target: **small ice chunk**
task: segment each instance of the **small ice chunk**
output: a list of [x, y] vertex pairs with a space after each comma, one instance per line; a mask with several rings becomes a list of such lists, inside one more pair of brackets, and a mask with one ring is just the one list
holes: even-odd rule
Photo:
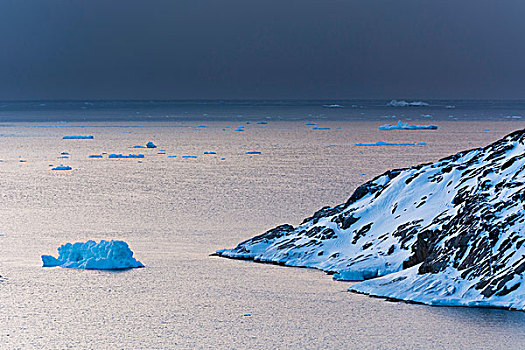
[[175, 158], [178, 156], [174, 155], [170, 155], [166, 157], [170, 158]]
[[181, 157], [187, 159], [193, 158], [197, 158], [197, 156], [189, 155], [186, 155], [184, 156]]
[[69, 156], [64, 156], [66, 155], [57, 157], [59, 159], [69, 159]]
[[91, 139], [95, 138], [91, 135], [72, 135], [68, 136], [64, 136], [63, 139]]
[[145, 267], [142, 263], [133, 258], [133, 253], [126, 242], [117, 240], [106, 241], [102, 240], [98, 243], [94, 241], [90, 240], [86, 242], [66, 243], [58, 248], [59, 258], [48, 255], [42, 255], [43, 267], [51, 267], [58, 266], [66, 268], [111, 270], [136, 268]]
[[315, 126], [311, 129], [314, 130], [328, 130], [331, 128], [327, 127], [321, 127]]
[[322, 107], [327, 108], [343, 108], [343, 106], [338, 104], [324, 104], [326, 105], [322, 105]]
[[247, 152], [245, 153], [247, 154], [252, 154], [250, 155], [259, 154], [263, 153], [260, 151], [249, 151]]
[[241, 126], [237, 128], [233, 131], [237, 132], [244, 131], [244, 128], [245, 127]]
[[317, 123], [311, 122], [307, 122], [306, 125], [310, 126], [317, 125]]
[[63, 170], [71, 170], [73, 169], [69, 166], [66, 166], [60, 165], [51, 169], [52, 170], [58, 171]]
[[208, 126], [206, 125], [198, 125], [197, 128], [205, 128]]
[[69, 153], [67, 152], [61, 152], [61, 155], [69, 155]]
[[257, 124], [262, 125], [268, 124], [268, 123], [264, 121], [260, 121], [258, 122], [257, 123]]
[[138, 149], [138, 148], [142, 149], [143, 148], [148, 148], [145, 146], [139, 145], [135, 145], [130, 148], [133, 148]]
[[103, 158], [103, 156], [98, 154], [92, 154], [94, 155], [89, 155], [88, 159], [89, 158]]
[[218, 153], [211, 151], [210, 151], [206, 151], [202, 154], [209, 155], [213, 155]]

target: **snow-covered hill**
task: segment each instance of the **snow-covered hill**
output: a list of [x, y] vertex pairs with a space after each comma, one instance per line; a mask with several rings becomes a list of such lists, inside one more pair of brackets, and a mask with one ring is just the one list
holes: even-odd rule
[[297, 266], [317, 268], [334, 274], [336, 280], [367, 280], [351, 286], [351, 291], [430, 304], [501, 307], [525, 310], [525, 130], [519, 130], [486, 147], [462, 152], [430, 164], [418, 165], [410, 168], [389, 171], [356, 189], [347, 202], [332, 208], [325, 207], [296, 227], [283, 225], [241, 243], [236, 248], [217, 251], [220, 256]]

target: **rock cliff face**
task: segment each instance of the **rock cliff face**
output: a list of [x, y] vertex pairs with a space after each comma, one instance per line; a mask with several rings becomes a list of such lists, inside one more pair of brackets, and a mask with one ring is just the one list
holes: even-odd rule
[[486, 147], [462, 152], [430, 164], [418, 165], [407, 169], [391, 170], [360, 186], [345, 203], [332, 208], [325, 207], [296, 227], [283, 225], [241, 243], [236, 248], [217, 251], [220, 256], [296, 266], [317, 268], [334, 274], [334, 278], [340, 280], [367, 280], [351, 286], [351, 291], [430, 304], [501, 307], [525, 310], [525, 130], [519, 130]]

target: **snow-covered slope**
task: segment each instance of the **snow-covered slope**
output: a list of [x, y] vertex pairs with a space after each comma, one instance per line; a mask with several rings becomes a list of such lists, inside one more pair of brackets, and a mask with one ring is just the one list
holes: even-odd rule
[[461, 152], [433, 163], [388, 172], [357, 188], [347, 202], [332, 208], [325, 207], [296, 227], [283, 225], [241, 243], [236, 248], [217, 251], [220, 256], [297, 266], [318, 268], [334, 274], [336, 280], [368, 280], [351, 286], [351, 291], [430, 304], [504, 307], [525, 310], [525, 159], [525, 130], [520, 130], [487, 147]]

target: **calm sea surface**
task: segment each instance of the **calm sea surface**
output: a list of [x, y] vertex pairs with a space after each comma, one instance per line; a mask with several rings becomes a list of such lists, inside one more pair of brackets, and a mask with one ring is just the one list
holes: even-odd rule
[[[297, 224], [323, 206], [344, 202], [358, 185], [389, 169], [432, 161], [461, 150], [486, 145], [510, 132], [525, 127], [525, 104], [520, 102], [435, 101], [425, 108], [385, 108], [386, 101], [232, 102], [81, 102], [0, 102], [0, 294], [0, 348], [177, 349], [209, 348], [294, 349], [340, 348], [345, 349], [525, 349], [525, 312], [484, 309], [434, 307], [387, 301], [347, 292], [350, 283], [336, 282], [322, 272], [209, 257], [216, 249], [226, 248], [283, 223]], [[92, 239], [125, 239], [145, 268], [121, 272], [91, 271], [41, 267], [41, 254], [55, 254], [59, 244]], [[377, 131], [378, 126], [400, 120], [439, 125], [436, 131]], [[88, 159], [88, 155], [105, 153], [145, 153], [142, 164], [135, 159]], [[423, 146], [354, 147], [354, 143], [382, 141], [428, 143]], [[64, 135], [94, 135], [94, 140], [62, 140]], [[50, 165], [71, 165], [73, 171], [50, 171]], [[154, 140], [158, 149], [130, 149]], [[327, 103], [344, 104], [345, 108], [322, 108]], [[330, 129], [314, 131], [307, 121]], [[249, 156], [246, 151], [262, 151], [260, 155]], [[61, 152], [69, 152], [69, 158], [59, 159]], [[184, 154], [198, 157], [183, 159]], [[232, 131], [243, 125], [244, 131]], [[218, 154], [203, 155], [209, 150]]]

